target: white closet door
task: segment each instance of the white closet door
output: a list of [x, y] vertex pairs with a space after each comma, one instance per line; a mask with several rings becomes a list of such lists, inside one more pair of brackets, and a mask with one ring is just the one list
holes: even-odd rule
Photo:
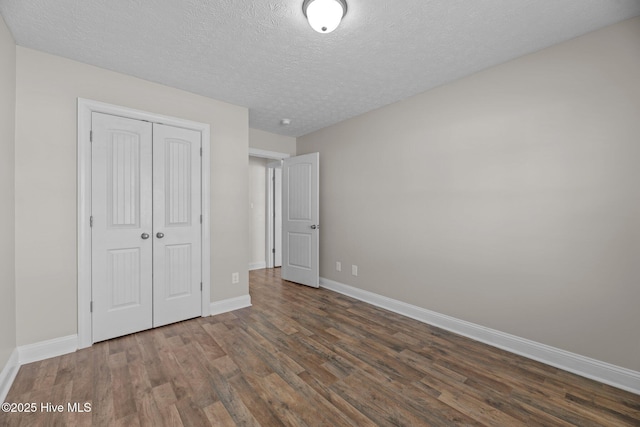
[[200, 132], [158, 124], [153, 124], [153, 195], [154, 305], [153, 327], [201, 316], [201, 217], [200, 158], [201, 136]]
[[152, 224], [152, 125], [147, 122], [96, 113], [92, 113], [92, 140], [92, 269], [93, 341], [96, 342], [142, 330], [152, 328], [152, 253], [153, 249]]
[[294, 282], [314, 287], [319, 287], [319, 152], [284, 159], [282, 170], [282, 265], [281, 275], [283, 279]]

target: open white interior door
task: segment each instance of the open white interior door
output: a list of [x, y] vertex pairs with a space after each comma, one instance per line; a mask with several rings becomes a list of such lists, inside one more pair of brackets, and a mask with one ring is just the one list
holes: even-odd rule
[[314, 287], [319, 287], [319, 153], [313, 153], [284, 159], [282, 173], [282, 279]]

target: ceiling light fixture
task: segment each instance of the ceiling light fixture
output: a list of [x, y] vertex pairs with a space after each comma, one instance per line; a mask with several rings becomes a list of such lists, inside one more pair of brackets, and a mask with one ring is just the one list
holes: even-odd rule
[[345, 0], [304, 0], [302, 7], [303, 12], [312, 28], [319, 33], [329, 33], [337, 28], [347, 11], [347, 5]]

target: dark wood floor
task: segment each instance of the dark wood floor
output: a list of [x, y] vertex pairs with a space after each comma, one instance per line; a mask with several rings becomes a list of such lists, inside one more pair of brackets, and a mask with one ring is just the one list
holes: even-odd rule
[[[473, 341], [322, 289], [313, 289], [281, 281], [278, 270], [259, 270], [250, 274], [253, 307], [213, 317], [196, 319], [100, 343], [75, 353], [22, 366], [6, 401], [38, 404], [37, 413], [0, 414], [0, 426], [79, 425], [114, 426], [203, 426], [207, 425], [276, 426], [387, 426], [457, 425], [474, 426], [640, 426], [640, 396], [621, 391]], [[68, 413], [67, 402], [91, 403], [91, 412]], [[40, 412], [41, 403], [64, 404], [65, 413]]]

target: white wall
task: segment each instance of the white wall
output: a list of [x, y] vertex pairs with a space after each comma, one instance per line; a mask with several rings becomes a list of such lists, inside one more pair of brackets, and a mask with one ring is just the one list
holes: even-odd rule
[[251, 247], [249, 265], [255, 268], [265, 268], [266, 262], [266, 238], [266, 165], [269, 160], [255, 157], [249, 157], [249, 206], [251, 222]]
[[1, 15], [0, 18], [0, 167], [0, 372], [4, 368], [12, 351], [16, 348], [15, 284], [15, 273], [14, 262], [15, 258], [14, 223], [15, 204], [14, 181], [14, 171], [15, 159], [14, 155], [15, 137], [15, 108], [16, 92], [15, 88], [16, 74], [16, 45]]
[[[248, 294], [247, 254], [249, 250], [248, 215], [246, 207], [248, 188], [247, 178], [248, 156], [248, 113], [247, 109], [117, 73], [29, 49], [17, 47], [16, 160], [16, 256], [17, 344], [23, 345], [77, 333], [76, 216], [76, 99], [79, 97], [211, 124], [211, 210], [212, 302]], [[240, 272], [240, 284], [231, 285], [231, 272]]]
[[[297, 139], [297, 154], [319, 151], [321, 160], [321, 276], [464, 320], [640, 372], [640, 192], [640, 19], [633, 19], [541, 51]], [[359, 277], [350, 276], [349, 263], [359, 265]], [[334, 271], [337, 260], [343, 261], [343, 272]]]
[[284, 153], [292, 155], [292, 156], [296, 154], [296, 139], [297, 138], [279, 135], [257, 129], [249, 128], [249, 147], [268, 151]]

